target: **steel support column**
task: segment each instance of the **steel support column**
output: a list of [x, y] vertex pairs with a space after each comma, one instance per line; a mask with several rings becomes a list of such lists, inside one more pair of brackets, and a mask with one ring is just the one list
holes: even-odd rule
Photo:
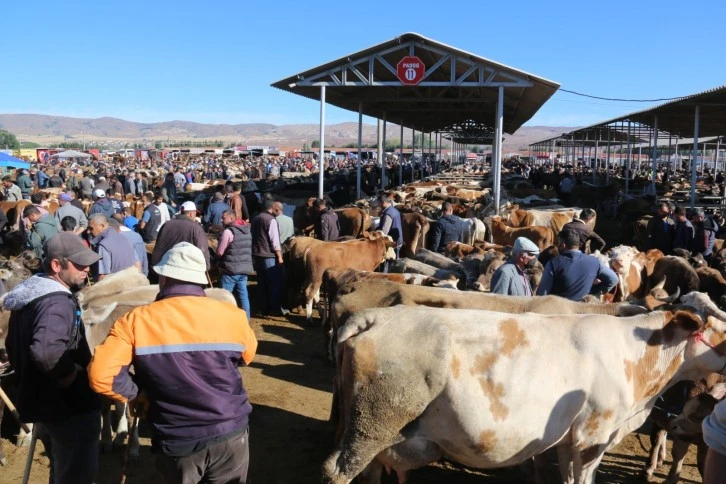
[[628, 123], [627, 142], [627, 148], [626, 171], [626, 176], [625, 185], [626, 189], [625, 191], [626, 195], [629, 194], [629, 183], [631, 164], [631, 129], [632, 123], [629, 119]]
[[656, 193], [656, 182], [657, 160], [657, 155], [658, 133], [658, 119], [657, 114], [654, 118], [654, 123], [653, 130], [654, 132], [653, 137], [652, 160], [652, 192], [654, 196]]
[[382, 138], [382, 147], [381, 170], [381, 188], [385, 191], [388, 184], [386, 179], [387, 177], [387, 173], [386, 171], [387, 165], [386, 144], [387, 126], [386, 114], [384, 113], [383, 119]]
[[376, 133], [376, 156], [377, 158], [376, 162], [381, 164], [381, 191], [383, 188], [383, 179], [385, 175], [383, 172], [383, 121], [379, 117], [378, 122]]
[[495, 160], [494, 189], [495, 215], [499, 215], [501, 196], [500, 188], [501, 180], [502, 128], [503, 124], [503, 113], [504, 87], [500, 86], [498, 90], [497, 107], [495, 122], [495, 131], [494, 136], [496, 144], [495, 150], [493, 153], [493, 160]]
[[697, 166], [698, 143], [700, 123], [700, 106], [696, 104], [695, 109], [694, 131], [693, 142], [693, 148], [691, 174], [691, 183], [690, 206], [692, 210], [695, 207], [696, 197]]
[[325, 123], [325, 104], [326, 86], [321, 84], [320, 103], [320, 124], [319, 129], [320, 135], [319, 158], [319, 175], [318, 198], [322, 200], [324, 191], [324, 145]]
[[399, 169], [399, 178], [398, 182], [399, 186], [403, 186], [403, 155], [404, 143], [403, 139], [404, 131], [403, 123], [401, 123], [400, 130], [400, 146]]
[[356, 198], [358, 201], [361, 197], [361, 166], [362, 162], [361, 158], [362, 154], [362, 126], [363, 108], [363, 104], [359, 102], [358, 123], [358, 154], [356, 166]]

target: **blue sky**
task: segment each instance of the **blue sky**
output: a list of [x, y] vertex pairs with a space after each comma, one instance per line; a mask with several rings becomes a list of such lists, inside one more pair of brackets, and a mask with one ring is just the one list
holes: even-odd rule
[[[320, 111], [317, 103], [270, 87], [272, 82], [411, 31], [558, 82], [563, 88], [606, 97], [643, 99], [675, 97], [726, 84], [726, 37], [719, 23], [726, 13], [724, 0], [682, 2], [641, 0], [599, 2], [571, 1], [531, 2], [498, 2], [462, 0], [456, 2], [334, 1], [244, 1], [130, 0], [122, 2], [25, 0], [7, 2], [3, 7], [2, 88], [0, 92], [0, 113], [37, 113], [84, 117], [112, 116], [133, 121], [152, 122], [178, 119], [208, 123], [316, 123]], [[557, 92], [528, 125], [573, 126], [587, 124], [650, 106], [642, 103], [598, 101]], [[356, 121], [358, 114], [328, 107], [328, 123]]]

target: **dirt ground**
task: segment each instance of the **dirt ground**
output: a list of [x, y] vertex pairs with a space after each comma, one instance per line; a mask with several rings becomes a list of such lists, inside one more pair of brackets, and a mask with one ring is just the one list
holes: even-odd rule
[[[251, 459], [250, 482], [254, 484], [299, 484], [320, 482], [320, 465], [331, 449], [332, 433], [327, 421], [331, 403], [331, 381], [333, 370], [323, 357], [321, 328], [307, 326], [302, 316], [292, 314], [289, 318], [253, 319], [252, 324], [259, 341], [258, 353], [252, 365], [241, 372], [254, 406], [250, 424]], [[634, 433], [608, 454], [599, 468], [597, 483], [643, 483], [639, 475], [650, 446], [647, 435]], [[450, 463], [440, 463], [412, 472], [410, 484], [429, 484], [445, 482], [455, 484], [472, 484], [481, 482], [510, 483], [524, 482], [520, 469], [505, 469], [485, 472], [466, 469]], [[157, 482], [147, 428], [141, 426], [142, 445], [140, 461], [128, 467], [128, 484]], [[0, 468], [0, 483], [21, 483], [28, 448], [16, 448], [4, 439], [3, 444], [10, 465]], [[120, 481], [123, 451], [119, 449], [110, 454], [100, 456], [99, 484], [115, 484]], [[48, 482], [48, 459], [42, 455], [42, 444], [38, 443], [31, 475], [31, 483]], [[693, 448], [687, 458], [681, 482], [701, 482], [695, 463], [695, 452]], [[664, 465], [657, 472], [655, 482], [661, 482], [669, 468]], [[551, 472], [553, 478], [558, 477], [554, 463]], [[396, 478], [386, 478], [383, 482], [394, 483]]]

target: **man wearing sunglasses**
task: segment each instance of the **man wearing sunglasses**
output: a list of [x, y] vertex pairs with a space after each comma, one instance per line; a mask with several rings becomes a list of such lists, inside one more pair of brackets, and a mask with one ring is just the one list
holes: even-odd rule
[[36, 424], [38, 437], [43, 443], [51, 464], [50, 484], [78, 483], [89, 484], [94, 482], [98, 466], [98, 445], [100, 429], [99, 398], [90, 388], [86, 368], [91, 359], [79, 306], [73, 294], [84, 286], [91, 265], [99, 260], [99, 256], [85, 245], [78, 235], [68, 231], [50, 237], [45, 246], [44, 274], [35, 275], [21, 283], [8, 293], [4, 301], [4, 309], [11, 311], [6, 346], [9, 360], [20, 381], [17, 408], [23, 422]]

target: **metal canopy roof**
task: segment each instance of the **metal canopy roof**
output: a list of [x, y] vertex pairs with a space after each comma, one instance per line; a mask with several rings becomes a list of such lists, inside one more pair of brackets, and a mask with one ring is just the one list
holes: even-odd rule
[[[427, 132], [440, 131], [446, 127], [471, 120], [492, 128], [495, 119], [498, 90], [492, 88], [505, 87], [503, 131], [512, 134], [534, 115], [559, 87], [557, 83], [452, 47], [413, 33], [406, 33], [393, 39], [273, 83], [274, 87], [316, 100], [320, 99], [320, 86], [326, 85], [326, 103], [348, 110], [358, 112], [360, 103], [364, 115], [395, 122], [406, 127]], [[403, 57], [416, 55], [425, 64], [425, 74], [418, 86], [404, 85], [397, 77], [396, 65]]]
[[448, 126], [440, 131], [444, 132], [443, 138], [450, 140], [457, 143], [474, 145], [479, 144], [492, 145], [495, 135], [494, 129], [489, 126], [470, 120], [468, 120], [462, 123]]

